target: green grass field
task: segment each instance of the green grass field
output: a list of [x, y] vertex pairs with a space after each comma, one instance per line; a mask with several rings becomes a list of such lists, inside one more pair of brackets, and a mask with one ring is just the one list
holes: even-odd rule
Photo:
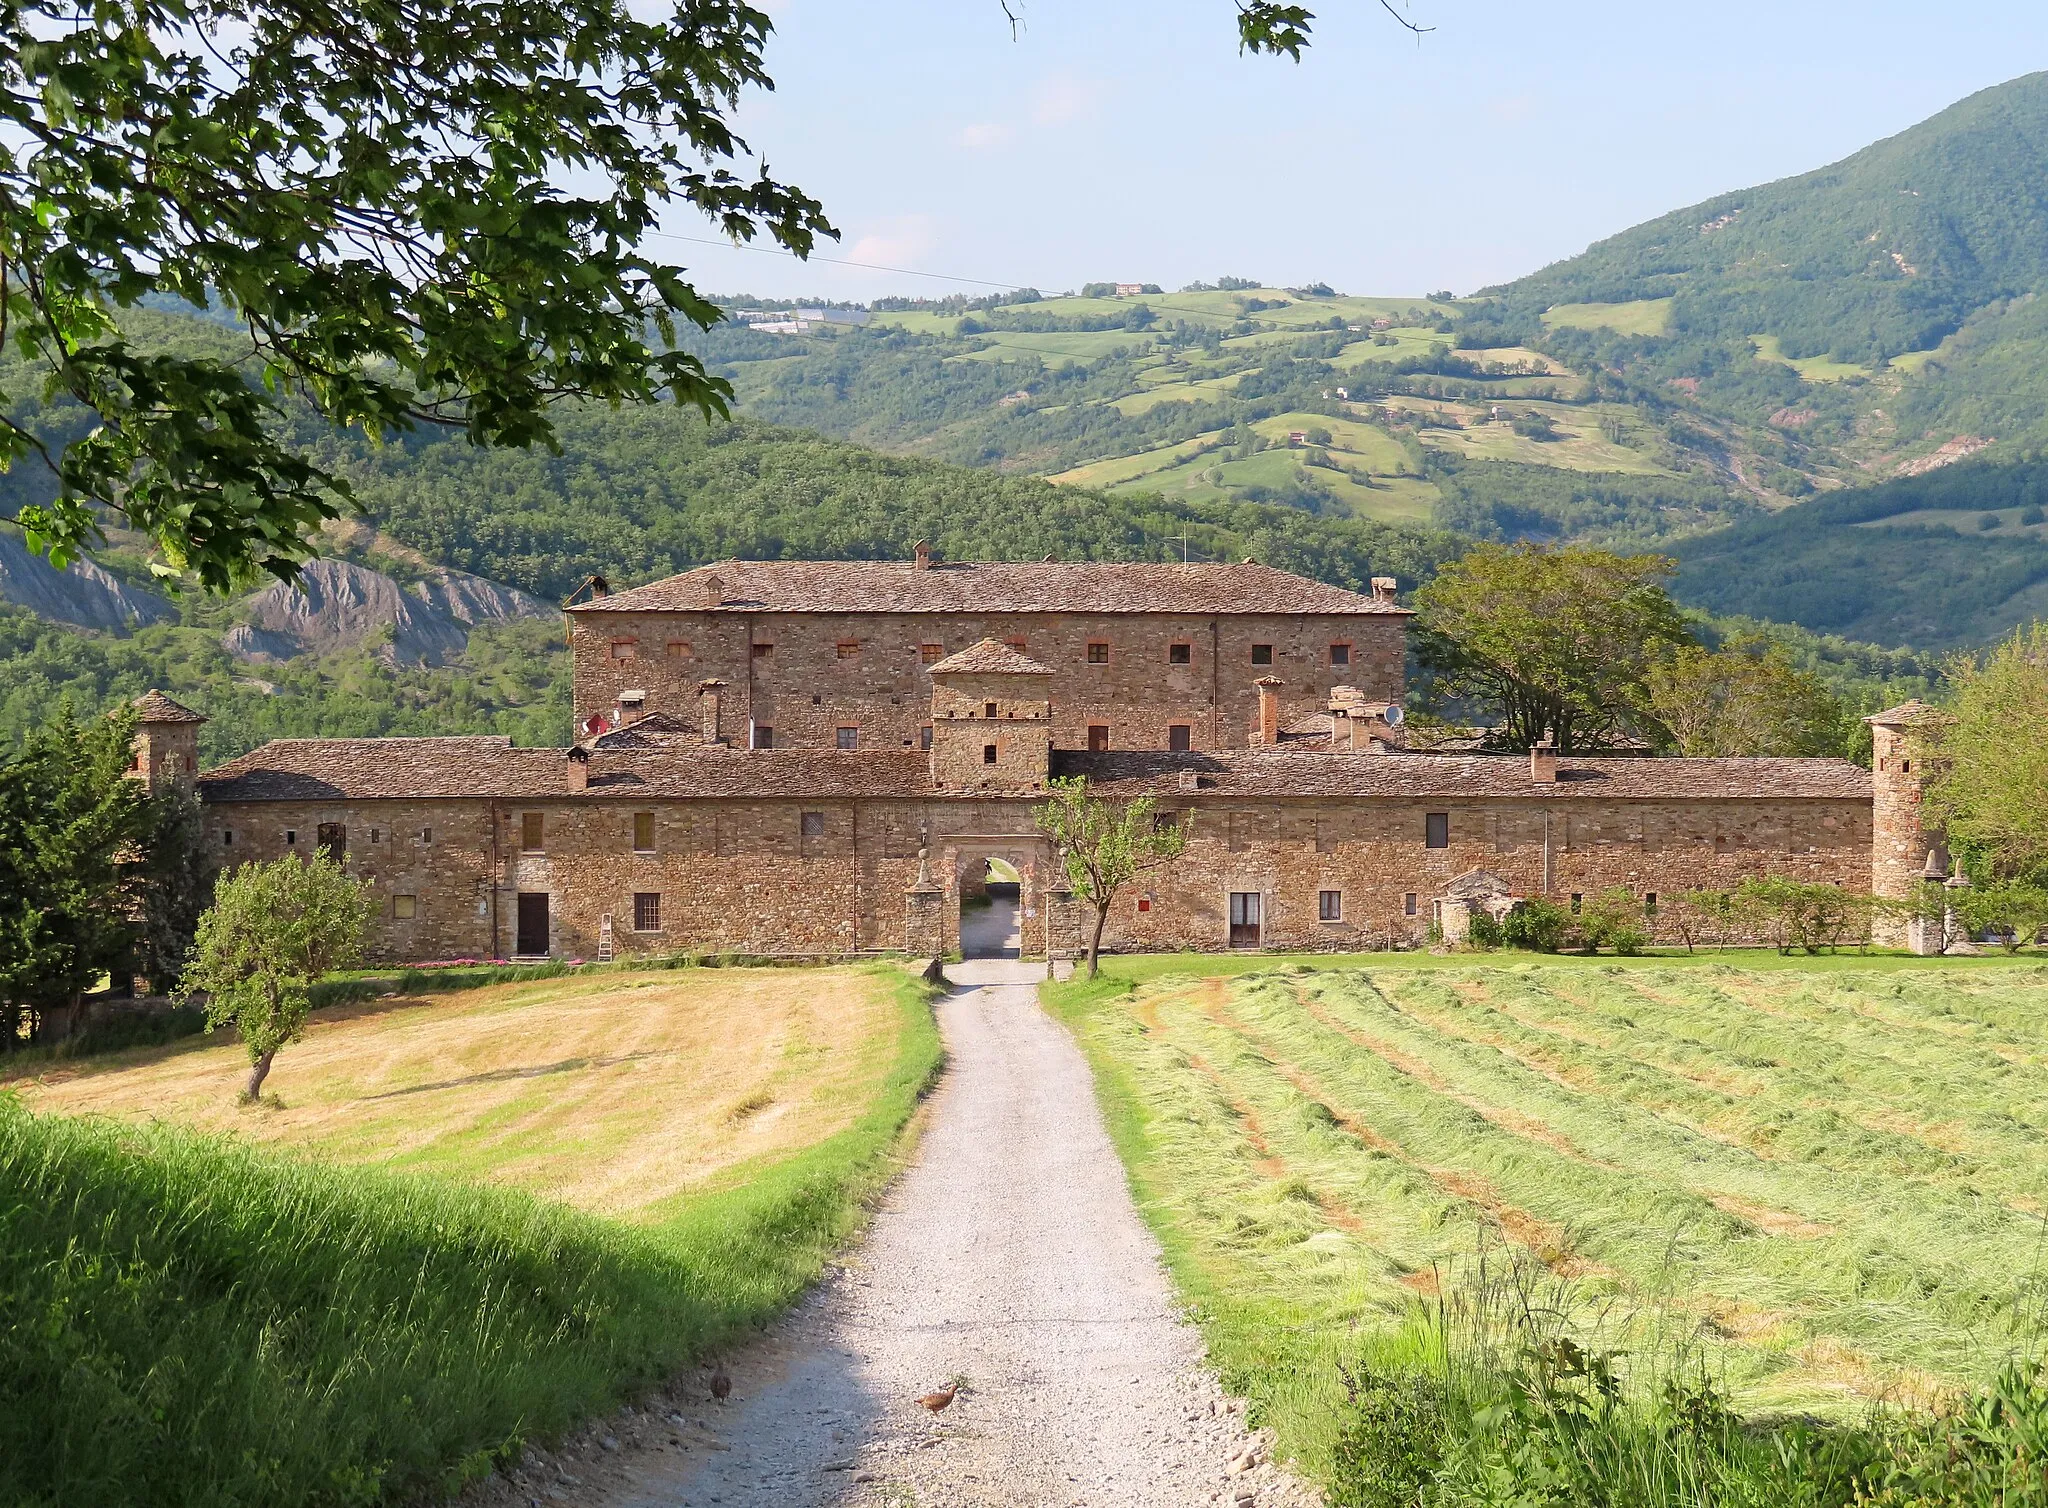
[[1875, 374], [1869, 367], [1859, 364], [1837, 362], [1827, 357], [1794, 358], [1782, 354], [1777, 336], [1754, 335], [1749, 338], [1755, 347], [1758, 360], [1778, 363], [1792, 367], [1806, 381], [1816, 383], [1832, 383], [1855, 377], [1867, 378]]
[[1155, 959], [1111, 962], [1104, 980], [1047, 989], [1090, 1055], [1136, 1193], [1225, 1371], [1312, 1472], [1337, 1471], [1346, 1403], [1339, 1368], [1423, 1366], [1443, 1317], [1517, 1293], [1588, 1349], [1622, 1351], [1622, 1376], [1704, 1374], [1745, 1414], [1859, 1420], [1880, 1403], [1912, 1408], [1989, 1380], [2009, 1356], [2034, 1348], [2048, 1236], [2048, 967], [1995, 961], [1960, 968], [1902, 960], [1566, 962], [1488, 966], [1465, 957], [1375, 965]]
[[[37, 1508], [244, 1508], [430, 1501], [766, 1321], [798, 1295], [856, 1229], [940, 1056], [926, 992], [906, 974], [857, 971], [688, 971], [572, 981], [334, 1015], [281, 1057], [273, 1079], [289, 1103], [234, 1110], [227, 1047], [189, 1043], [52, 1073], [38, 1105], [97, 1103], [107, 1115], [43, 1114], [0, 1094], [0, 1502]], [[837, 1040], [816, 1023], [845, 991], [871, 1029]], [[610, 1044], [552, 1041], [563, 1030], [610, 1034]], [[610, 1183], [622, 1158], [638, 1171], [631, 1188]], [[664, 1004], [655, 994], [691, 988], [702, 998]]]
[[1555, 305], [1540, 317], [1547, 326], [1573, 328], [1606, 328], [1625, 335], [1662, 336], [1668, 329], [1673, 299], [1664, 298], [1623, 303], [1587, 303]]

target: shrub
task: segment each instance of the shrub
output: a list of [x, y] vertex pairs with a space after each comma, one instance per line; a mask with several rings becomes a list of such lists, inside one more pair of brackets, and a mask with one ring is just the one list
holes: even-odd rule
[[1610, 887], [1583, 906], [1578, 921], [1578, 931], [1587, 951], [1596, 952], [1606, 946], [1624, 957], [1639, 954], [1649, 941], [1643, 905], [1626, 887]]
[[1853, 893], [1833, 884], [1773, 877], [1744, 879], [1734, 892], [1734, 905], [1751, 935], [1763, 937], [1783, 954], [1801, 951], [1810, 954], [1867, 941], [1874, 906], [1873, 897]]
[[1501, 925], [1502, 940], [1509, 946], [1544, 953], [1555, 953], [1560, 950], [1572, 926], [1573, 918], [1561, 907], [1542, 898], [1529, 898], [1517, 902]]
[[1429, 1373], [1411, 1370], [1388, 1374], [1362, 1369], [1355, 1373], [1340, 1368], [1348, 1393], [1334, 1448], [1334, 1467], [1328, 1484], [1330, 1500], [1347, 1508], [1413, 1508], [1434, 1478], [1443, 1457], [1448, 1432], [1443, 1385]]
[[1500, 948], [1505, 941], [1503, 925], [1486, 911], [1475, 911], [1471, 917], [1469, 925], [1468, 940], [1475, 947], [1490, 950]]

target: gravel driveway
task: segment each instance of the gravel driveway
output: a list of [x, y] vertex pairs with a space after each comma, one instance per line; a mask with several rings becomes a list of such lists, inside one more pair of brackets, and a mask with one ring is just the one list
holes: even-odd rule
[[[915, 1163], [896, 1184], [861, 1246], [762, 1346], [727, 1361], [735, 1386], [729, 1405], [690, 1403], [689, 1416], [622, 1424], [599, 1491], [563, 1492], [558, 1476], [545, 1497], [641, 1508], [963, 1505], [1089, 1505], [1093, 1508], [1185, 1508], [1202, 1503], [1310, 1504], [1319, 1498], [1265, 1460], [1265, 1447], [1203, 1366], [1200, 1336], [1177, 1316], [1154, 1242], [1139, 1220], [1095, 1103], [1089, 1071], [1075, 1044], [1036, 1004], [1043, 966], [981, 959], [950, 970], [963, 987], [938, 1006], [950, 1063]], [[965, 1382], [951, 1408], [934, 1418], [914, 1399], [958, 1377]]]

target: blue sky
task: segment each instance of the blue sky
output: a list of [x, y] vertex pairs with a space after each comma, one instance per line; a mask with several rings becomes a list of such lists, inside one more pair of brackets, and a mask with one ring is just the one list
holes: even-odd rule
[[[1353, 293], [1467, 292], [1575, 253], [1592, 240], [1712, 194], [1816, 167], [1909, 126], [1973, 91], [2048, 65], [2048, 9], [2037, 2], [1939, 6], [1871, 0], [1534, 5], [1483, 0], [1409, 0], [1414, 18], [1436, 29], [1418, 40], [1399, 30], [1371, 0], [1323, 0], [1316, 44], [1301, 64], [1237, 55], [1231, 0], [1026, 0], [1016, 41], [995, 0], [765, 0], [778, 28], [767, 57], [779, 88], [744, 102], [741, 128], [778, 175], [821, 198], [845, 239], [819, 255], [1052, 290], [1102, 278], [1176, 285], [1226, 272], [1290, 285], [1320, 278]], [[662, 244], [708, 292], [845, 297], [987, 291], [973, 283], [909, 277], [673, 241]], [[716, 234], [677, 210], [666, 227], [689, 237]]]

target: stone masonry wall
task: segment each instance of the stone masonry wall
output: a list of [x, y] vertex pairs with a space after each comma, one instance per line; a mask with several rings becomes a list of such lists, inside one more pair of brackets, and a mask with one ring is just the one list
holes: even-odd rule
[[[225, 864], [316, 849], [323, 823], [343, 827], [347, 868], [371, 882], [377, 905], [370, 955], [377, 963], [512, 954], [519, 893], [548, 894], [552, 956], [595, 958], [602, 915], [612, 915], [615, 952], [731, 949], [767, 953], [830, 953], [903, 947], [919, 848], [925, 846], [947, 946], [958, 945], [958, 895], [990, 855], [1023, 871], [1026, 950], [1042, 951], [1059, 877], [1024, 799], [655, 801], [561, 795], [531, 802], [473, 800], [210, 804], [207, 837]], [[1187, 853], [1170, 868], [1148, 875], [1118, 900], [1105, 940], [1116, 949], [1226, 948], [1230, 893], [1261, 895], [1264, 947], [1308, 950], [1367, 947], [1425, 935], [1431, 902], [1454, 877], [1476, 868], [1502, 875], [1516, 892], [1561, 900], [1622, 884], [1638, 895], [1733, 885], [1746, 875], [1785, 874], [1867, 890], [1871, 882], [1872, 810], [1856, 800], [1556, 801], [1497, 799], [1457, 802], [1380, 799], [1183, 802], [1194, 810]], [[659, 895], [660, 930], [635, 931], [635, 894]], [[1426, 848], [1428, 812], [1449, 814], [1449, 847]], [[652, 848], [635, 851], [635, 812], [653, 814]], [[1340, 918], [1319, 919], [1318, 892], [1341, 892]], [[526, 849], [527, 813], [540, 816], [539, 848]]]
[[[1114, 749], [1167, 749], [1171, 724], [1187, 724], [1193, 750], [1245, 747], [1256, 716], [1255, 678], [1270, 673], [1281, 680], [1282, 723], [1323, 707], [1334, 684], [1354, 685], [1376, 700], [1399, 700], [1404, 690], [1404, 619], [1394, 616], [1306, 616], [795, 614], [750, 614], [713, 612], [571, 614], [577, 723], [613, 708], [622, 689], [645, 690], [648, 708], [697, 717], [697, 685], [713, 676], [729, 683], [723, 706], [724, 733], [735, 746], [746, 746], [752, 724], [771, 726], [777, 747], [835, 747], [840, 727], [856, 728], [862, 749], [915, 748], [930, 717], [929, 659], [957, 652], [986, 637], [1022, 641], [1026, 654], [1052, 668], [1053, 745], [1086, 749], [1090, 725], [1106, 726]], [[1331, 645], [1350, 646], [1349, 666], [1332, 667]], [[1088, 661], [1090, 643], [1108, 644], [1107, 663]], [[1255, 645], [1271, 645], [1271, 665], [1252, 664]], [[1171, 664], [1170, 646], [1186, 644], [1190, 663]]]

